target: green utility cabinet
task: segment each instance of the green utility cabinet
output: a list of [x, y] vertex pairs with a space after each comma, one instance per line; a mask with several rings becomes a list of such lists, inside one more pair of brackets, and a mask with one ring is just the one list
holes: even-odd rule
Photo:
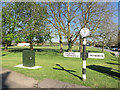
[[31, 67], [35, 66], [35, 52], [32, 50], [24, 50], [23, 53], [23, 66]]

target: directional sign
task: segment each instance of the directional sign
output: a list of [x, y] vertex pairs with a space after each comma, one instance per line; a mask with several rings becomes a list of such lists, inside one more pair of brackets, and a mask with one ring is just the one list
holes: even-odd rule
[[104, 53], [88, 53], [88, 58], [93, 58], [100, 59], [104, 59]]
[[80, 52], [64, 52], [63, 56], [64, 54], [64, 57], [69, 57], [80, 58]]

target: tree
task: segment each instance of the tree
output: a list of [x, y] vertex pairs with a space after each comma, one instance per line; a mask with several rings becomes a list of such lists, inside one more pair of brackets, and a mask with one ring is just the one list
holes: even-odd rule
[[14, 7], [14, 3], [5, 3], [7, 4], [3, 7], [2, 8], [2, 41], [5, 47], [5, 50], [9, 49], [8, 48], [8, 44], [12, 44], [11, 43], [14, 38], [15, 32], [15, 28], [19, 27], [18, 26], [19, 21], [18, 20], [16, 16], [15, 8]]
[[43, 4], [43, 5], [47, 6], [49, 17], [45, 19], [48, 21], [48, 22], [52, 24], [52, 25], [55, 29], [56, 30], [53, 29], [55, 33], [58, 33], [60, 46], [60, 52], [63, 52], [63, 44], [62, 39], [63, 37], [62, 32], [63, 28], [61, 24], [62, 22], [63, 24], [62, 17], [62, 6], [65, 4], [61, 2], [53, 3], [54, 2], [50, 3], [52, 2]]
[[[70, 33], [70, 23], [75, 17], [74, 13], [72, 13], [73, 16], [71, 18], [69, 13], [68, 15], [69, 9], [67, 6], [69, 6], [69, 3], [63, 2], [59, 2], [55, 3], [53, 2], [51, 3], [52, 2], [46, 4], [46, 5], [48, 8], [49, 18], [46, 19], [54, 26], [55, 30], [57, 30], [58, 36], [59, 34], [59, 38], [60, 42], [59, 40], [60, 44], [60, 50], [62, 53], [62, 46], [63, 46], [62, 42], [62, 38], [64, 37], [68, 39], [68, 50], [68, 52], [70, 48], [69, 47], [71, 47], [70, 41], [71, 43], [70, 38], [71, 38], [70, 35], [71, 31]], [[75, 4], [74, 7], [76, 7]], [[75, 12], [77, 11], [76, 9]]]
[[98, 32], [98, 37], [96, 38], [100, 38], [98, 40], [102, 42], [102, 53], [104, 49], [105, 44], [106, 45], [109, 45], [110, 48], [113, 43], [114, 45], [116, 41], [117, 44], [118, 33], [117, 35], [118, 31], [118, 25], [112, 21], [111, 20], [107, 23], [102, 23], [105, 25], [103, 25], [99, 28], [103, 30], [99, 31]]
[[[113, 3], [99, 2], [88, 2], [86, 3], [87, 2], [81, 4], [80, 2], [81, 8], [80, 6], [81, 10], [80, 8], [81, 13], [79, 18], [78, 16], [78, 20], [80, 21], [75, 20], [78, 21], [75, 23], [80, 25], [80, 29], [84, 27], [89, 28], [89, 29], [91, 33], [89, 37], [89, 38], [93, 38], [97, 37], [95, 35], [96, 33], [94, 32], [98, 31], [102, 31], [103, 30], [99, 28], [103, 25], [105, 25], [102, 23], [108, 23], [109, 20], [111, 20], [115, 11], [115, 8], [112, 6], [115, 6], [111, 4]], [[82, 52], [82, 39], [80, 35], [80, 41], [81, 45], [80, 52]], [[77, 37], [79, 36], [79, 32], [81, 31], [79, 31], [76, 36]], [[76, 39], [75, 37], [74, 41]]]
[[30, 43], [30, 48], [32, 51], [33, 47], [32, 43], [34, 39], [38, 39], [41, 40], [38, 38], [38, 34], [42, 36], [40, 37], [44, 37], [45, 41], [49, 37], [50, 40], [50, 32], [49, 27], [46, 27], [47, 23], [48, 22], [44, 21], [44, 18], [40, 15], [47, 17], [46, 9], [45, 7], [41, 7], [40, 4], [41, 3], [31, 2], [33, 3], [29, 2], [14, 2], [10, 3], [6, 3], [6, 4], [2, 9], [2, 30], [3, 28], [2, 35], [2, 40], [4, 44], [5, 42], [5, 49], [7, 49], [7, 45], [12, 42], [12, 40], [16, 39], [14, 40], [17, 42], [18, 42], [22, 40], [26, 41]]
[[48, 17], [47, 16], [46, 8], [45, 7], [41, 7], [40, 3], [32, 2], [18, 2], [20, 3], [15, 3], [17, 7], [18, 6], [20, 7], [16, 9], [16, 12], [19, 14], [17, 14], [19, 17], [20, 22], [19, 23], [19, 28], [22, 29], [18, 31], [22, 34], [24, 35], [22, 35], [24, 40], [30, 43], [30, 49], [33, 50], [33, 43], [34, 39], [40, 40], [45, 39], [51, 36], [50, 35], [49, 27], [46, 27], [47, 23], [42, 16]]
[[[2, 3], [0, 1], [0, 44], [2, 47], [2, 22], [1, 24], [2, 20]], [[1, 49], [0, 48], [0, 50], [1, 50]], [[0, 54], [1, 54], [1, 53], [0, 52]]]
[[[66, 2], [62, 3], [61, 2], [55, 3], [50, 3], [48, 7], [50, 8], [49, 13], [50, 11], [49, 16], [51, 16], [48, 20], [58, 31], [63, 36], [67, 38], [68, 44], [68, 51], [71, 52], [72, 50], [72, 46], [75, 41], [76, 41], [80, 34], [80, 30], [85, 27], [90, 29], [91, 32], [94, 32], [100, 29], [98, 28], [100, 27], [102, 22], [103, 22], [105, 17], [103, 16], [109, 16], [108, 20], [109, 19], [111, 19], [114, 9], [114, 7], [112, 7], [111, 3], [103, 2], [105, 3], [93, 2], [69, 2], [69, 0], [66, 4]], [[82, 38], [80, 39], [81, 45], [82, 46]], [[80, 51], [82, 51], [82, 47], [81, 49]], [[59, 8], [60, 6], [60, 10]], [[59, 37], [60, 39], [60, 36]]]
[[[120, 49], [120, 29], [118, 29], [118, 48]], [[120, 51], [120, 50], [119, 50], [119, 51]]]

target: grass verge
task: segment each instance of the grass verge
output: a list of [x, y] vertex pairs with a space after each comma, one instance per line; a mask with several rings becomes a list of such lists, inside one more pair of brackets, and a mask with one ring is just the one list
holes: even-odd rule
[[[82, 77], [82, 59], [78, 58], [67, 58], [63, 57], [63, 53], [59, 53], [59, 48], [58, 46], [50, 47], [42, 47], [38, 46], [40, 47], [34, 47], [35, 55], [35, 60], [36, 66], [42, 66], [42, 68], [33, 70], [26, 69], [20, 68], [16, 68], [13, 66], [20, 64], [22, 64], [22, 52], [23, 50], [27, 50], [30, 48], [28, 47], [9, 47], [9, 50], [7, 51], [2, 50], [2, 66], [3, 68], [7, 68], [16, 72], [24, 74], [26, 76], [28, 76], [40, 81], [46, 78], [57, 80], [59, 80], [65, 82], [76, 84], [87, 86], [94, 88], [118, 88], [118, 79], [120, 79], [120, 73], [118, 67], [119, 66], [118, 62], [118, 58], [112, 55], [110, 52], [104, 51], [105, 57], [105, 59], [92, 59], [88, 58], [87, 61], [87, 71], [86, 76], [87, 74], [87, 79], [84, 83], [81, 79]], [[100, 51], [102, 50], [90, 47], [87, 47], [87, 51], [98, 53], [102, 52]], [[73, 51], [77, 51], [78, 49], [78, 47], [77, 46], [73, 46]], [[68, 47], [64, 47], [64, 51], [66, 48]]]

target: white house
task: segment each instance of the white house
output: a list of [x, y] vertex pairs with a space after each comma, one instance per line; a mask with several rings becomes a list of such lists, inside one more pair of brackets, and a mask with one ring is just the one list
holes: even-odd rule
[[18, 43], [17, 46], [30, 46], [30, 43]]

